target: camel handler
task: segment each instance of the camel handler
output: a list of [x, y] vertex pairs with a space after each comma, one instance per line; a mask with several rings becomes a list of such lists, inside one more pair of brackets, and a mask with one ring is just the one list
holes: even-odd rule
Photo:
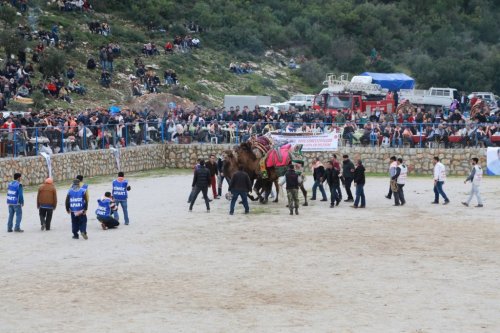
[[290, 211], [290, 215], [293, 215], [294, 211], [296, 215], [299, 215], [298, 209], [299, 205], [298, 191], [299, 187], [300, 180], [300, 176], [295, 172], [293, 164], [290, 164], [287, 171], [285, 175], [286, 188], [288, 200], [288, 206]]

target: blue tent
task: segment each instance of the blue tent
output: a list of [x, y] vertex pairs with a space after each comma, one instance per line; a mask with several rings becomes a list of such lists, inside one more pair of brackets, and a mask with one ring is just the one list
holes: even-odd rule
[[364, 76], [368, 76], [372, 77], [372, 83], [379, 84], [382, 88], [386, 88], [391, 91], [398, 91], [401, 89], [413, 89], [415, 85], [415, 80], [403, 73], [379, 73], [365, 72], [359, 75]]

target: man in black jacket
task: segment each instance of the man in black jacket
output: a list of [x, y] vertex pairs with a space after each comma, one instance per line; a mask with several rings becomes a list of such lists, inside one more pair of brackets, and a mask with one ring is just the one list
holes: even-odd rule
[[201, 160], [199, 163], [200, 167], [195, 171], [193, 179], [192, 185], [194, 189], [189, 208], [190, 213], [200, 191], [201, 191], [206, 204], [207, 212], [210, 212], [210, 208], [209, 199], [207, 195], [208, 188], [211, 184], [211, 179], [210, 172], [205, 166], [205, 161]]
[[356, 186], [356, 198], [354, 202], [353, 208], [358, 208], [359, 203], [361, 198], [361, 204], [359, 208], [365, 208], [366, 204], [364, 191], [365, 179], [365, 169], [363, 165], [361, 160], [358, 160], [357, 163], [356, 167], [354, 171], [354, 179], [353, 179]]
[[327, 167], [325, 171], [326, 179], [330, 189], [331, 197], [331, 201], [330, 208], [334, 208], [336, 203], [337, 207], [338, 206], [341, 199], [338, 194], [340, 191], [340, 185], [339, 170], [332, 165], [334, 164], [331, 161], [327, 162]]
[[348, 155], [343, 155], [342, 175], [344, 179], [344, 184], [348, 198], [344, 201], [347, 202], [353, 202], [354, 200], [351, 190], [351, 185], [353, 181], [354, 173], [354, 168], [355, 170], [354, 164], [350, 160]]
[[325, 169], [319, 158], [316, 158], [314, 163], [313, 166], [313, 174], [314, 184], [312, 188], [312, 198], [309, 200], [316, 200], [316, 193], [318, 187], [322, 195], [322, 200], [320, 201], [327, 201], [327, 197], [323, 186], [323, 183], [325, 179]]
[[245, 209], [245, 214], [249, 214], [249, 208], [247, 194], [252, 190], [252, 186], [251, 181], [248, 174], [244, 171], [242, 166], [240, 166], [238, 171], [232, 176], [229, 186], [229, 190], [232, 194], [230, 206], [230, 215], [233, 215], [236, 202], [239, 196], [241, 196], [242, 202]]

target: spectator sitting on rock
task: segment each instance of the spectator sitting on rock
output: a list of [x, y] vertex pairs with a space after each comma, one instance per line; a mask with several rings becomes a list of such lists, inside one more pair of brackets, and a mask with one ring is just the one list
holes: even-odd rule
[[92, 70], [96, 68], [96, 64], [94, 59], [93, 58], [89, 58], [87, 62], [87, 69], [88, 69]]
[[72, 66], [70, 66], [67, 71], [66, 73], [66, 77], [70, 80], [72, 80], [75, 76], [76, 75], [75, 71]]
[[101, 75], [100, 82], [101, 86], [108, 88], [110, 87], [111, 81], [111, 74], [107, 71], [106, 70], [101, 73]]
[[165, 45], [164, 50], [165, 48], [165, 54], [169, 54], [173, 53], [173, 50], [174, 46], [169, 40]]
[[29, 89], [23, 83], [17, 90], [17, 96], [24, 97], [28, 97], [30, 93]]

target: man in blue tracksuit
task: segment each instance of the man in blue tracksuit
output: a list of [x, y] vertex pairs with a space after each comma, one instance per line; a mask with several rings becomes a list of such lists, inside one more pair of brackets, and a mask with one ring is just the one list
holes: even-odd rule
[[86, 190], [80, 186], [80, 179], [75, 179], [71, 188], [68, 192], [65, 203], [68, 214], [71, 214], [72, 225], [73, 239], [78, 239], [79, 237], [78, 231], [86, 241], [88, 239], [87, 232], [87, 219], [86, 212], [88, 208], [88, 203], [87, 199]]
[[102, 198], [98, 200], [98, 207], [95, 212], [98, 220], [101, 224], [102, 229], [105, 230], [112, 228], [116, 228], [119, 224], [117, 220], [111, 216], [113, 211], [116, 209], [112, 196], [110, 192], [106, 192]]
[[124, 224], [127, 225], [129, 224], [128, 207], [127, 205], [128, 193], [132, 188], [128, 185], [128, 181], [124, 179], [124, 173], [119, 171], [117, 179], [113, 181], [112, 186], [112, 196], [114, 199], [116, 205], [116, 209], [113, 213], [114, 219], [119, 220], [118, 208], [121, 204], [124, 216]]
[[[7, 203], [9, 210], [8, 223], [7, 227], [9, 232], [25, 232], [20, 227], [21, 222], [22, 218], [22, 208], [24, 204], [23, 189], [21, 182], [20, 184], [21, 177], [21, 173], [15, 173], [13, 181], [9, 183], [8, 187], [7, 196]], [[13, 230], [13, 225], [14, 213], [16, 216], [16, 222]]]

